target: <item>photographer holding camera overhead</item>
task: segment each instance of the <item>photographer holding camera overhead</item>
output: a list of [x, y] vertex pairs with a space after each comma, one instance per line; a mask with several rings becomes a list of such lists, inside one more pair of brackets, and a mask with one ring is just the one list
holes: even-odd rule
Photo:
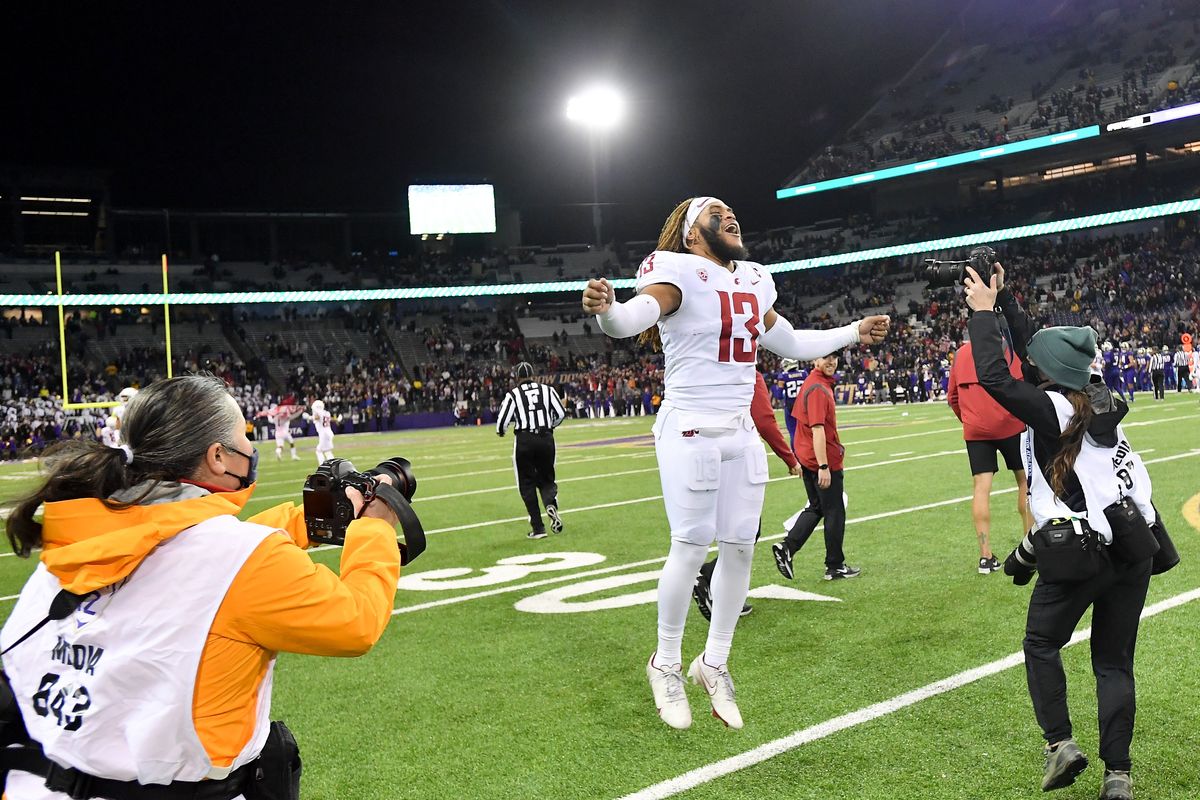
[[[1036, 569], [1040, 574], [1030, 600], [1024, 645], [1028, 685], [1037, 720], [1046, 738], [1043, 792], [1070, 785], [1089, 763], [1074, 739], [1067, 705], [1066, 680], [1060, 654], [1086, 609], [1093, 608], [1091, 652], [1097, 687], [1101, 758], [1106, 763], [1100, 800], [1132, 800], [1130, 747], [1135, 713], [1133, 660], [1139, 621], [1152, 572], [1168, 570], [1178, 560], [1151, 503], [1151, 481], [1139, 457], [1131, 448], [1119, 423], [1129, 409], [1089, 372], [1096, 353], [1096, 334], [1090, 327], [1050, 327], [1032, 332], [1032, 322], [1004, 286], [1004, 272], [990, 248], [977, 248], [965, 272], [965, 300], [973, 312], [968, 325], [979, 382], [1002, 407], [1028, 426], [1021, 439], [1034, 525], [1003, 567], [1019, 586], [1029, 582]], [[1004, 357], [998, 309], [1010, 328], [1015, 351], [1023, 362], [1023, 381], [1012, 376]]]
[[[368, 475], [349, 471], [311, 476], [305, 489], [341, 526], [325, 521], [314, 527], [312, 514], [290, 503], [241, 521], [237, 518], [254, 490], [258, 454], [245, 435], [246, 420], [220, 378], [193, 374], [158, 382], [140, 391], [124, 416], [119, 450], [88, 441], [68, 442], [46, 458], [44, 483], [14, 506], [6, 528], [15, 553], [25, 558], [41, 546], [40, 560], [1, 633], [6, 679], [0, 683], [0, 728], [6, 748], [0, 751], [0, 780], [8, 800], [35, 798], [206, 798], [298, 798], [300, 763], [296, 742], [283, 724], [270, 722], [272, 672], [278, 651], [348, 657], [364, 654], [380, 639], [390, 619], [402, 558], [394, 527], [401, 522], [407, 535], [415, 519], [401, 492], [410, 497], [416, 482], [392, 460]], [[309, 543], [308, 531], [345, 536], [339, 574], [313, 562], [303, 550]]]

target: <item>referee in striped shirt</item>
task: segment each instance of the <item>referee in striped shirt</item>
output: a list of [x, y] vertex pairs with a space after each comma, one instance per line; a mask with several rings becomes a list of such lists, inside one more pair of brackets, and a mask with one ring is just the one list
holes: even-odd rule
[[1164, 372], [1168, 364], [1169, 358], [1169, 351], [1167, 346], [1163, 346], [1160, 352], [1153, 353], [1150, 357], [1150, 366], [1155, 400], [1165, 400], [1165, 377]]
[[563, 527], [557, 504], [557, 485], [555, 481], [555, 444], [552, 430], [565, 419], [565, 410], [555, 389], [533, 380], [533, 366], [527, 362], [520, 362], [515, 369], [517, 385], [506, 394], [499, 411], [496, 432], [501, 438], [510, 424], [515, 426], [514, 462], [519, 492], [529, 514], [531, 529], [526, 537], [539, 540], [547, 536], [538, 504], [539, 491], [553, 532], [560, 533]]

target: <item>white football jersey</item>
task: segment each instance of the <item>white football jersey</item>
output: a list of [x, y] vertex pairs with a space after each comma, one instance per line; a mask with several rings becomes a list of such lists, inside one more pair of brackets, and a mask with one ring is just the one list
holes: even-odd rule
[[647, 286], [658, 283], [674, 284], [682, 293], [682, 302], [676, 312], [658, 322], [665, 358], [665, 402], [676, 408], [697, 411], [747, 411], [754, 392], [758, 336], [764, 331], [762, 318], [776, 301], [777, 295], [772, 276], [764, 266], [750, 262], [736, 262], [732, 272], [709, 259], [685, 253], [654, 251], [639, 267], [636, 287], [639, 292]]
[[120, 447], [120, 435], [118, 430], [108, 427], [106, 424], [101, 430], [101, 439], [104, 446], [115, 449]]
[[332, 433], [331, 424], [331, 415], [328, 411], [322, 410], [321, 411], [313, 410], [311, 417], [318, 434], [323, 434]]

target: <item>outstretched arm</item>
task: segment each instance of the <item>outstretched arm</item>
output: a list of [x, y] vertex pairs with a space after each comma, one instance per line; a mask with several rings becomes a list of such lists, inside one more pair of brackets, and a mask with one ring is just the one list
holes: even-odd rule
[[788, 320], [771, 308], [764, 316], [765, 332], [758, 337], [758, 343], [781, 356], [803, 360], [809, 360], [821, 357], [858, 343], [873, 344], [880, 342], [886, 337], [891, 322], [887, 315], [870, 316], [845, 326], [828, 330], [810, 330], [796, 331]]
[[669, 315], [678, 309], [683, 295], [675, 285], [664, 283], [652, 284], [643, 288], [639, 294], [627, 302], [618, 304], [615, 299], [615, 291], [605, 278], [590, 280], [583, 294], [583, 309], [586, 313], [596, 315], [601, 329], [612, 338], [624, 338], [639, 334], [657, 323], [661, 317]]

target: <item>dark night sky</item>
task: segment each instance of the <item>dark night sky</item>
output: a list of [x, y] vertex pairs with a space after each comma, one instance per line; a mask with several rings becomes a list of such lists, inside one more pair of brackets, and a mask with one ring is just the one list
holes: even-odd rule
[[806, 155], [863, 113], [873, 92], [899, 78], [946, 26], [953, 0], [843, 0], [662, 3], [658, 2], [409, 1], [386, 3], [20, 3], [3, 11], [5, 111], [0, 131], [0, 163], [103, 167], [112, 170], [116, 205], [295, 210], [400, 209], [407, 183], [489, 179], [501, 198], [532, 218], [559, 205], [591, 199], [587, 138], [562, 117], [566, 95], [597, 77], [622, 87], [630, 98], [630, 117], [611, 139], [601, 197], [635, 209], [655, 209], [650, 236], [673, 203], [687, 195], [714, 193], [771, 225], [780, 215], [772, 193]]

